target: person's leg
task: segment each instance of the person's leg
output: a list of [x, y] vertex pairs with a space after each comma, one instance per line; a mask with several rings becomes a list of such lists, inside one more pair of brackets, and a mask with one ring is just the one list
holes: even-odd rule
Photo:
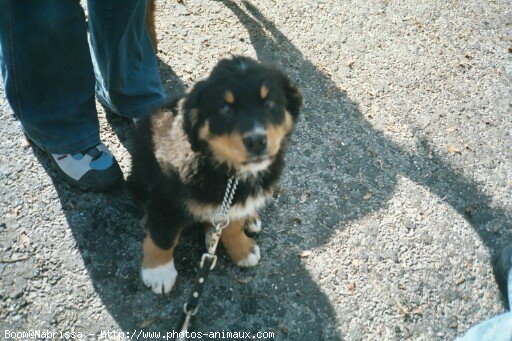
[[146, 25], [146, 0], [88, 0], [90, 39], [93, 52], [93, 60], [96, 77], [96, 95], [99, 102], [113, 112], [126, 117], [137, 118], [147, 115], [165, 102], [165, 94], [160, 79], [156, 57]]
[[119, 166], [105, 146], [100, 143], [99, 128], [94, 99], [94, 74], [88, 45], [84, 12], [78, 1], [60, 0], [34, 0], [30, 1], [0, 0], [0, 63], [6, 96], [25, 133], [32, 142], [42, 149], [51, 154], [51, 159], [56, 168], [68, 181], [85, 189], [99, 190], [108, 188], [118, 182], [122, 176]]
[[78, 1], [47, 0], [31, 1], [0, 0], [0, 60], [6, 96], [16, 116], [20, 120], [27, 135], [41, 148], [50, 153], [75, 153], [99, 143], [99, 130], [94, 99], [94, 75], [86, 35], [86, 24], [83, 10]]
[[[479, 341], [483, 340], [504, 341], [508, 341], [512, 340], [512, 313], [510, 310], [509, 312], [499, 315], [478, 324], [469, 329], [463, 336], [457, 339], [457, 341]], [[498, 277], [502, 277], [497, 280], [504, 282], [507, 286], [507, 296], [509, 304], [509, 307], [512, 307], [512, 245], [508, 245], [502, 252], [497, 262]]]
[[484, 340], [501, 341], [508, 341], [512, 340], [512, 312], [508, 312], [503, 314], [499, 315], [474, 326], [470, 329], [461, 337], [456, 339], [456, 341], [480, 341]]
[[511, 270], [510, 265], [512, 262], [512, 251], [509, 255], [509, 265], [508, 270], [509, 268], [507, 279], [507, 294], [509, 307], [512, 311], [512, 268]]

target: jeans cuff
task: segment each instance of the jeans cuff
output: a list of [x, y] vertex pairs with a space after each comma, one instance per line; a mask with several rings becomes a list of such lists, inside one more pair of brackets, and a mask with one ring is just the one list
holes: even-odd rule
[[75, 154], [81, 151], [94, 146], [102, 142], [99, 136], [99, 133], [95, 133], [80, 140], [75, 142], [64, 144], [59, 145], [51, 148], [51, 150], [47, 149], [49, 153], [56, 154]]
[[102, 96], [96, 95], [98, 102], [108, 110], [111, 112], [123, 117], [130, 118], [140, 118], [148, 115], [153, 113], [156, 109], [164, 105], [167, 100], [165, 96], [157, 100], [147, 103], [142, 106], [137, 107], [128, 109], [121, 112], [118, 110], [113, 110], [106, 100]]
[[46, 146], [40, 142], [37, 138], [32, 138], [29, 134], [24, 127], [21, 128], [29, 140], [34, 143], [37, 147], [44, 151], [48, 153], [55, 154], [75, 154], [90, 147], [94, 146], [101, 142], [99, 135], [99, 132], [95, 132], [80, 139], [81, 140], [70, 142], [64, 143], [53, 146]]

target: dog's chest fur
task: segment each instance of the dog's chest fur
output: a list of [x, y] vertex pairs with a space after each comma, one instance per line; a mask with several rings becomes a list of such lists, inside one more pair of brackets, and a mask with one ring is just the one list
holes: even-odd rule
[[[248, 196], [245, 201], [236, 203], [232, 205], [227, 214], [231, 220], [236, 220], [245, 218], [256, 213], [257, 210], [265, 205], [272, 195], [272, 189], [267, 191], [262, 191], [255, 195]], [[203, 221], [208, 221], [220, 210], [220, 205], [216, 204], [208, 204], [200, 202], [196, 200], [191, 199], [186, 202], [187, 210], [197, 219]]]

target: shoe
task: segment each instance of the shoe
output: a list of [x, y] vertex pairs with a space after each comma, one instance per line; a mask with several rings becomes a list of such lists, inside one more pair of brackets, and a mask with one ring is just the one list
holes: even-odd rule
[[[508, 280], [509, 273], [512, 269], [512, 243], [503, 249], [500, 255], [495, 264], [496, 274], [496, 279], [499, 285], [503, 287], [504, 296], [508, 296], [508, 292], [511, 288], [506, 287]], [[510, 297], [506, 297], [507, 302], [509, 302]]]
[[51, 154], [51, 160], [56, 170], [70, 183], [76, 185], [83, 190], [102, 191], [110, 188], [119, 183], [122, 178], [122, 173], [117, 162], [109, 150], [102, 142], [94, 146], [75, 154]]
[[[52, 163], [54, 167], [67, 182], [77, 186], [83, 190], [101, 191], [109, 189], [119, 183], [122, 178], [122, 172], [117, 162], [112, 154], [104, 144], [100, 143], [75, 154], [50, 154]], [[31, 139], [20, 120], [18, 124], [28, 141], [44, 151], [44, 148]]]

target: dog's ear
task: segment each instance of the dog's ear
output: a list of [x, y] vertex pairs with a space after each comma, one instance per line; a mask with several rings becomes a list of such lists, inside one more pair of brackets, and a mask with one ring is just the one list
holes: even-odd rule
[[206, 81], [199, 81], [185, 97], [183, 106], [184, 116], [184, 130], [188, 137], [193, 151], [198, 151], [199, 147], [199, 114], [202, 103], [203, 94], [205, 90], [207, 85]]
[[286, 100], [287, 102], [285, 106], [287, 111], [289, 111], [292, 116], [295, 121], [299, 114], [302, 104], [303, 100], [301, 91], [298, 88], [295, 82], [293, 81], [282, 72], [278, 70], [280, 77], [280, 81], [285, 91]]

